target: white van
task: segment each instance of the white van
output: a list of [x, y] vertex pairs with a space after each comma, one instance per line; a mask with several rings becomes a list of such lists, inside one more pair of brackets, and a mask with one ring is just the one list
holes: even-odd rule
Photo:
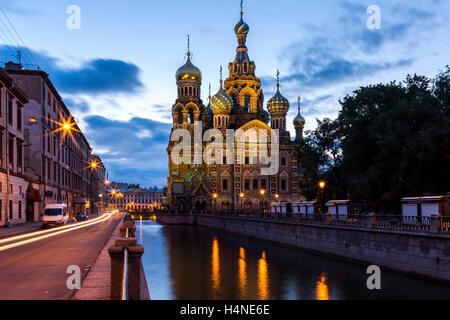
[[67, 206], [66, 204], [48, 204], [50, 205], [46, 205], [43, 215], [42, 221], [43, 223], [43, 227], [52, 227], [54, 226], [67, 224], [69, 220], [69, 215], [68, 211]]

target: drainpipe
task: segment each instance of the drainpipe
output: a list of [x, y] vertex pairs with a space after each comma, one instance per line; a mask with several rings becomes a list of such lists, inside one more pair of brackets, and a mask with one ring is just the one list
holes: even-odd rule
[[46, 204], [46, 174], [47, 176], [46, 168], [45, 147], [45, 139], [44, 137], [46, 136], [45, 129], [45, 96], [46, 98], [45, 92], [45, 88], [44, 81], [42, 78], [41, 85], [41, 96], [42, 94], [41, 104], [42, 120], [43, 118], [42, 125], [42, 156], [42, 178], [44, 189], [43, 204], [43, 208], [42, 208], [44, 211]]

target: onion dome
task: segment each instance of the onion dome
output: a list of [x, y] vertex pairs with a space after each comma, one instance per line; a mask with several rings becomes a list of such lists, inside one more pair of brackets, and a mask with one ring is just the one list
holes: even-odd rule
[[247, 35], [249, 31], [249, 27], [248, 24], [245, 23], [243, 19], [243, 3], [241, 0], [241, 16], [240, 20], [236, 25], [234, 29], [236, 35]]
[[223, 88], [222, 71], [222, 67], [220, 67], [220, 88], [218, 92], [212, 97], [210, 102], [210, 106], [214, 114], [223, 113], [230, 113], [231, 110], [234, 104], [232, 99], [226, 92]]
[[231, 97], [227, 94], [223, 88], [221, 87], [217, 93], [211, 98], [210, 107], [212, 110], [214, 114], [221, 113], [229, 113], [231, 110], [233, 105], [233, 101]]
[[187, 56], [188, 56], [186, 63], [176, 71], [176, 79], [177, 81], [184, 80], [192, 80], [201, 81], [202, 79], [202, 74], [199, 68], [192, 64], [190, 57], [190, 53], [188, 52]]
[[275, 95], [268, 101], [267, 108], [270, 114], [281, 113], [281, 114], [285, 114], [289, 111], [290, 105], [288, 100], [283, 96], [282, 95], [279, 90], [279, 71], [277, 74], [277, 90]]
[[249, 28], [248, 24], [244, 22], [243, 18], [241, 17], [240, 21], [237, 23], [234, 29], [235, 34], [238, 35], [248, 34], [249, 30]]
[[305, 123], [306, 123], [305, 119], [301, 114], [300, 110], [301, 104], [301, 99], [299, 96], [298, 101], [298, 113], [296, 117], [295, 116], [293, 123], [295, 128], [296, 127], [304, 127]]

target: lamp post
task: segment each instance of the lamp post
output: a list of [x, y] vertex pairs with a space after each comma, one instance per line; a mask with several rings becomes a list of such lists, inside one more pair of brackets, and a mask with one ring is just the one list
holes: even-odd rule
[[218, 194], [216, 193], [213, 194], [214, 206], [214, 211], [217, 216], [217, 200]]
[[327, 184], [323, 181], [320, 181], [319, 183], [319, 187], [321, 191], [321, 202], [320, 200], [321, 206], [321, 211], [323, 212], [325, 208], [324, 197], [324, 189], [326, 185]]
[[261, 206], [262, 214], [264, 217], [264, 200], [265, 190], [263, 189], [260, 190], [261, 200]]
[[[245, 195], [244, 193], [240, 193], [239, 198], [240, 196], [241, 204], [241, 213], [243, 210], [243, 203]], [[246, 212], [246, 216], [248, 217], [248, 212]]]

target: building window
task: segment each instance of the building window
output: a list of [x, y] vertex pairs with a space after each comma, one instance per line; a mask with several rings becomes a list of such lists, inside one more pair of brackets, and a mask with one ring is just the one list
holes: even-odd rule
[[22, 168], [22, 165], [23, 151], [22, 152], [23, 148], [22, 143], [18, 141], [17, 144], [17, 165], [19, 170], [23, 169]]
[[249, 163], [249, 157], [245, 157], [245, 164], [248, 165]]
[[258, 181], [259, 180], [255, 179], [253, 181], [253, 190], [257, 190], [258, 188]]
[[222, 182], [222, 188], [224, 191], [228, 191], [228, 181], [227, 179], [223, 179]]
[[286, 166], [286, 157], [282, 157], [281, 160], [281, 166]]
[[287, 189], [287, 184], [286, 179], [282, 179], [281, 182], [281, 189], [282, 191], [286, 191]]
[[17, 127], [19, 131], [22, 131], [22, 105], [18, 103], [17, 104]]
[[18, 211], [19, 219], [23, 218], [22, 217], [22, 203], [20, 200], [18, 203]]
[[8, 153], [9, 151], [9, 163], [10, 167], [14, 168], [14, 139], [10, 137], [9, 142], [9, 148]]
[[11, 97], [9, 97], [8, 100], [8, 120], [10, 125], [14, 124], [13, 123], [13, 101]]
[[244, 183], [244, 187], [247, 192], [250, 188], [250, 181], [249, 179], [245, 179]]
[[264, 179], [262, 180], [261, 181], [261, 189], [264, 189], [265, 191], [266, 187], [266, 180]]

